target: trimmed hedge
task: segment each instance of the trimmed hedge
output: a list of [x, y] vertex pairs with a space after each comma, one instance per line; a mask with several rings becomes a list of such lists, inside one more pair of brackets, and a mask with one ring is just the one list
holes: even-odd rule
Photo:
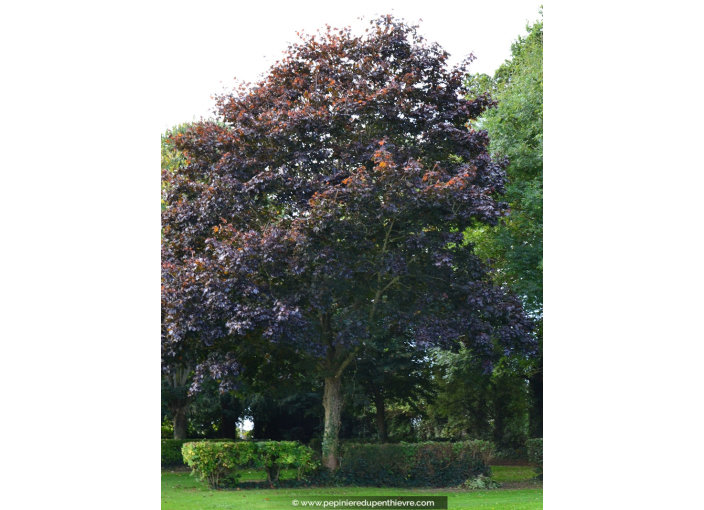
[[[191, 467], [201, 480], [206, 480], [211, 488], [226, 486], [253, 487], [259, 484], [246, 483], [240, 484], [237, 469], [264, 468], [270, 486], [306, 486], [315, 485], [332, 486], [456, 487], [480, 475], [491, 476], [488, 464], [494, 452], [493, 443], [478, 440], [454, 443], [436, 442], [389, 444], [372, 444], [342, 443], [341, 448], [340, 469], [332, 473], [315, 461], [313, 449], [295, 442], [245, 442], [194, 440], [190, 441], [165, 440], [161, 443], [163, 464], [166, 441], [171, 453], [178, 443], [182, 444], [182, 460]], [[279, 481], [280, 470], [289, 467], [297, 467], [299, 479]]]
[[487, 441], [476, 440], [456, 443], [440, 443], [434, 442], [387, 444], [345, 444], [341, 449], [340, 468], [333, 474], [331, 482], [345, 485], [413, 487], [456, 487], [468, 480], [481, 475], [490, 476], [491, 472], [488, 463], [493, 455], [494, 445]]
[[[194, 442], [207, 441], [202, 439], [189, 439], [185, 440], [165, 439], [161, 439], [161, 468], [174, 467], [181, 467], [185, 466], [182, 454], [182, 448], [185, 443]], [[229, 439], [210, 439], [211, 442], [234, 442], [237, 440]]]
[[310, 469], [315, 465], [312, 461], [313, 452], [309, 447], [290, 441], [245, 442], [245, 441], [235, 443], [202, 441], [185, 443], [182, 448], [183, 458], [187, 465], [192, 468], [201, 480], [207, 480], [209, 487], [214, 488], [221, 486], [224, 482], [228, 485], [236, 485], [240, 476], [235, 471], [249, 467], [262, 468], [266, 471], [268, 481], [272, 484], [277, 482], [281, 468], [294, 467], [298, 468], [298, 476], [300, 480], [306, 468]]
[[537, 474], [542, 477], [543, 471], [543, 438], [538, 438], [536, 439], [530, 439], [526, 441], [526, 445], [528, 456], [529, 461], [535, 465]]

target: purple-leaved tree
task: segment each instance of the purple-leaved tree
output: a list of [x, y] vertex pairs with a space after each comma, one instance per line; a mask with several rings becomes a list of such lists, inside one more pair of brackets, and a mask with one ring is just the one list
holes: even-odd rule
[[342, 405], [341, 377], [367, 342], [399, 338], [420, 348], [437, 346], [448, 349], [463, 343], [490, 368], [492, 361], [505, 352], [532, 352], [536, 345], [519, 300], [493, 285], [484, 266], [463, 241], [462, 231], [478, 222], [495, 225], [506, 209], [497, 199], [504, 186], [504, 161], [493, 161], [487, 152], [488, 136], [468, 124], [494, 102], [486, 95], [468, 102], [462, 83], [470, 59], [448, 71], [447, 54], [436, 44], [427, 44], [413, 27], [387, 16], [372, 21], [366, 35], [354, 36], [349, 29], [328, 30], [320, 37], [302, 37], [298, 44], [291, 45], [262, 81], [215, 98], [219, 122], [200, 122], [170, 140], [188, 159], [184, 167], [164, 172], [162, 263], [162, 351], [166, 360], [187, 353], [198, 353], [195, 387], [203, 376], [216, 377], [225, 387], [250, 368], [243, 361], [254, 353], [286, 352], [315, 361], [315, 371], [324, 382], [323, 465], [335, 470]]

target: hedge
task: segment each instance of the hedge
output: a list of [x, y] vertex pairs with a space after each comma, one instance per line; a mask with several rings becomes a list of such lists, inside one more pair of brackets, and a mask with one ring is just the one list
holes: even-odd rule
[[456, 487], [467, 481], [480, 475], [490, 476], [491, 472], [488, 465], [494, 450], [493, 444], [487, 441], [477, 440], [453, 443], [440, 443], [436, 442], [385, 444], [346, 444], [341, 447], [340, 467], [334, 475], [335, 479], [345, 485], [412, 487]]
[[[266, 471], [269, 484], [279, 486], [308, 486], [312, 485], [337, 486], [456, 487], [480, 475], [491, 476], [488, 464], [494, 452], [493, 443], [478, 440], [454, 443], [436, 442], [389, 444], [373, 444], [343, 443], [341, 447], [340, 468], [332, 473], [315, 461], [313, 449], [294, 442], [248, 442], [187, 441], [163, 440], [162, 445], [162, 463], [164, 459], [164, 441], [170, 442], [170, 449], [182, 442], [182, 458], [202, 480], [207, 480], [210, 487], [231, 486], [245, 487], [253, 484], [239, 484], [238, 470], [249, 468], [262, 468]], [[280, 469], [294, 467], [298, 469], [297, 480], [278, 481]]]
[[209, 487], [214, 488], [221, 486], [224, 481], [226, 485], [236, 485], [239, 478], [237, 470], [249, 467], [262, 468], [266, 471], [268, 482], [277, 483], [281, 468], [294, 467], [298, 468], [298, 479], [302, 478], [304, 470], [313, 468], [314, 464], [312, 460], [313, 452], [309, 447], [290, 441], [248, 442], [244, 441], [235, 443], [202, 441], [185, 443], [182, 448], [183, 460], [191, 467], [201, 480], [207, 480]]
[[161, 468], [174, 467], [180, 467], [185, 466], [182, 454], [182, 448], [185, 443], [192, 442], [208, 441], [215, 442], [234, 442], [237, 440], [231, 439], [211, 439], [207, 440], [201, 439], [188, 439], [184, 440], [166, 439], [161, 439]]
[[543, 438], [538, 438], [536, 439], [530, 439], [526, 441], [526, 445], [528, 456], [529, 461], [535, 465], [537, 474], [542, 477], [543, 469]]

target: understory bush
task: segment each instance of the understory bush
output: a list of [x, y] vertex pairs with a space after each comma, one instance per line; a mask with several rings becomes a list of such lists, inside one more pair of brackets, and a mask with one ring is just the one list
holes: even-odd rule
[[543, 438], [538, 438], [536, 439], [530, 439], [526, 441], [526, 445], [528, 458], [529, 461], [534, 464], [537, 474], [542, 478], [543, 470]]
[[281, 469], [293, 467], [298, 469], [298, 479], [301, 480], [305, 470], [313, 468], [314, 464], [312, 460], [313, 452], [309, 447], [288, 441], [276, 442], [272, 441], [262, 442], [248, 442], [244, 441], [234, 443], [204, 441], [200, 442], [186, 442], [182, 448], [183, 458], [186, 463], [201, 480], [206, 480], [210, 488], [216, 488], [222, 485], [236, 485], [239, 479], [237, 469], [256, 468], [262, 468], [266, 471], [269, 484], [277, 483]]

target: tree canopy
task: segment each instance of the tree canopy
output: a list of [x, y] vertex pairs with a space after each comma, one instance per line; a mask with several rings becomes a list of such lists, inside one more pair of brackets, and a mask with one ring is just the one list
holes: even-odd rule
[[542, 204], [543, 190], [543, 20], [526, 27], [528, 34], [517, 39], [511, 46], [512, 58], [501, 65], [492, 78], [485, 75], [473, 76], [468, 80], [471, 96], [483, 97], [490, 91], [498, 101], [497, 108], [487, 110], [481, 117], [481, 126], [488, 131], [491, 141], [490, 150], [499, 157], [506, 156], [510, 162], [506, 170], [508, 178], [505, 199], [509, 202], [510, 214], [494, 229], [477, 229], [469, 233], [468, 238], [475, 243], [478, 254], [491, 260], [497, 282], [507, 284], [524, 299], [526, 307], [538, 315], [542, 312], [543, 216]]
[[[542, 339], [543, 282], [543, 19], [526, 27], [527, 35], [518, 38], [511, 46], [512, 56], [496, 72], [493, 77], [475, 75], [469, 78], [470, 97], [483, 96], [490, 91], [498, 100], [498, 107], [485, 112], [480, 120], [480, 125], [488, 131], [491, 141], [491, 150], [495, 155], [508, 157], [506, 198], [509, 203], [510, 214], [501, 220], [498, 228], [482, 228], [470, 229], [466, 232], [468, 240], [475, 244], [476, 253], [492, 263], [494, 280], [501, 285], [505, 285], [522, 298], [525, 307], [537, 321], [537, 336]], [[530, 428], [532, 437], [542, 437], [542, 396], [543, 378], [541, 353], [528, 369], [532, 399]]]
[[325, 430], [323, 440], [324, 464], [334, 470], [342, 405], [341, 378], [349, 364], [363, 353], [366, 343], [452, 349], [464, 344], [487, 368], [503, 354], [533, 352], [532, 322], [523, 312], [520, 300], [495, 285], [486, 267], [463, 241], [463, 231], [479, 224], [496, 225], [507, 209], [497, 198], [505, 189], [504, 161], [489, 156], [487, 132], [466, 127], [494, 102], [487, 94], [468, 100], [464, 77], [472, 57], [453, 69], [446, 69], [447, 54], [439, 45], [426, 43], [414, 27], [387, 16], [372, 21], [366, 35], [354, 36], [349, 29], [328, 29], [320, 36], [302, 36], [260, 82], [215, 98], [220, 122], [199, 122], [172, 138], [175, 147], [185, 155], [186, 165], [164, 173], [162, 265], [163, 351], [168, 359], [188, 350], [200, 353], [195, 382], [211, 376], [228, 389], [239, 376], [272, 362], [281, 366], [288, 360], [307, 360], [324, 383]]

